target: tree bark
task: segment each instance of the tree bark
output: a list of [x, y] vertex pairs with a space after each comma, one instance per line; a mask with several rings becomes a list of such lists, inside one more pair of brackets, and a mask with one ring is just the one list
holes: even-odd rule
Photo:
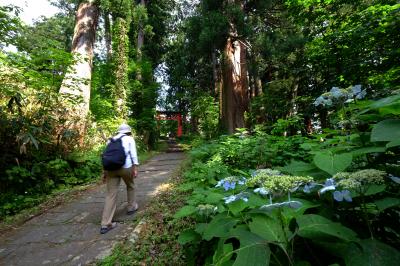
[[257, 74], [255, 77], [255, 87], [256, 85], [255, 95], [256, 97], [262, 95], [263, 91], [262, 90], [262, 82], [259, 76]]
[[215, 94], [214, 98], [217, 99], [219, 94], [220, 88], [220, 84], [221, 84], [219, 75], [218, 70], [218, 64], [217, 60], [216, 51], [217, 50], [213, 49], [212, 54], [212, 60], [213, 78], [214, 92], [210, 92]]
[[83, 134], [82, 129], [84, 130], [84, 120], [85, 120], [89, 110], [91, 79], [93, 55], [93, 51], [95, 40], [95, 35], [98, 21], [99, 9], [96, 5], [94, 0], [90, 0], [81, 3], [77, 9], [75, 25], [71, 51], [73, 58], [72, 64], [68, 69], [60, 88], [60, 95], [70, 103], [67, 107], [67, 110], [70, 121], [76, 121], [80, 133]]
[[128, 83], [128, 54], [129, 40], [127, 35], [128, 31], [128, 26], [126, 21], [122, 18], [117, 18], [114, 24], [114, 38], [115, 42], [114, 51], [114, 73], [115, 79], [114, 98], [116, 102], [116, 109], [120, 118], [127, 119], [128, 114], [127, 109], [126, 101], [127, 97]]
[[236, 128], [241, 128], [245, 127], [245, 122], [244, 115], [248, 108], [249, 103], [248, 96], [247, 66], [246, 63], [246, 47], [239, 41], [232, 41], [232, 37], [229, 37], [226, 43], [224, 53], [223, 76], [222, 101], [222, 108], [221, 121], [224, 128], [228, 133], [233, 133]]
[[110, 16], [108, 12], [104, 12], [105, 34], [105, 39], [106, 53], [108, 62], [110, 62], [112, 58], [112, 38], [111, 29]]
[[298, 78], [294, 78], [293, 87], [291, 95], [291, 103], [289, 112], [288, 116], [292, 116], [296, 114], [297, 114], [298, 106], [297, 107], [296, 99], [298, 94], [299, 80]]
[[[143, 46], [144, 42], [144, 38], [143, 23], [141, 22], [139, 22], [138, 36], [137, 43], [137, 47], [138, 59], [139, 61], [142, 57], [141, 50]], [[143, 5], [141, 6], [146, 7], [146, 3], [145, 0], [140, 0], [140, 5]]]
[[[144, 44], [144, 35], [143, 22], [141, 21], [139, 21], [138, 29], [137, 46], [137, 61], [140, 62], [142, 61], [142, 48]], [[137, 80], [141, 81], [142, 79], [141, 70], [139, 70], [137, 74]], [[145, 0], [140, 0], [140, 5], [143, 5], [141, 6], [146, 7], [146, 3]]]

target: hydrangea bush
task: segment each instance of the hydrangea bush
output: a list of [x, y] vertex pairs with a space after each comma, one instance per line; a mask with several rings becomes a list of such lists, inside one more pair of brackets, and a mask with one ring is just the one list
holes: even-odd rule
[[[378, 240], [378, 226], [375, 222], [383, 212], [389, 211], [400, 204], [396, 198], [388, 197], [387, 191], [398, 191], [398, 177], [377, 169], [366, 169], [332, 174], [325, 178], [299, 174], [289, 174], [283, 169], [262, 168], [254, 170], [242, 168], [238, 169], [221, 155], [228, 154], [233, 158], [240, 158], [239, 150], [235, 150], [234, 141], [228, 140], [233, 149], [228, 151], [224, 145], [222, 154], [217, 151], [221, 146], [216, 145], [209, 151], [210, 157], [202, 155], [203, 162], [196, 161], [192, 173], [186, 173], [187, 182], [185, 189], [191, 188], [193, 192], [186, 206], [177, 213], [176, 219], [189, 216], [198, 221], [194, 226], [181, 233], [178, 240], [190, 250], [196, 250], [202, 254], [210, 264], [221, 265], [226, 262], [239, 264], [240, 258], [248, 252], [259, 252], [260, 257], [254, 257], [246, 261], [247, 265], [261, 263], [260, 256], [279, 264], [288, 265], [300, 260], [297, 254], [308, 254], [309, 250], [303, 249], [305, 245], [295, 245], [295, 242], [304, 242], [311, 247], [325, 248], [324, 258], [317, 254], [312, 255], [326, 262], [349, 260], [350, 253], [337, 254], [334, 244], [325, 246], [319, 241], [328, 239], [351, 250], [352, 243], [359, 245], [379, 245], [379, 252], [393, 256], [398, 256], [398, 252], [389, 245]], [[253, 137], [241, 134], [235, 137], [243, 142], [252, 143], [248, 139]], [[362, 250], [358, 250], [356, 255], [362, 257]], [[339, 161], [335, 156], [331, 162]], [[206, 247], [206, 253], [201, 252]]]

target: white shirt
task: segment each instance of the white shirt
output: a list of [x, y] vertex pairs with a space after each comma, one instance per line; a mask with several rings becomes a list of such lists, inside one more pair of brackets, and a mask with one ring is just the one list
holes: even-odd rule
[[121, 139], [122, 145], [124, 149], [126, 157], [126, 159], [125, 163], [122, 168], [128, 168], [132, 167], [133, 163], [135, 165], [139, 165], [135, 141], [133, 137], [124, 134], [118, 133], [117, 135], [113, 137], [114, 140], [119, 138], [122, 137]]

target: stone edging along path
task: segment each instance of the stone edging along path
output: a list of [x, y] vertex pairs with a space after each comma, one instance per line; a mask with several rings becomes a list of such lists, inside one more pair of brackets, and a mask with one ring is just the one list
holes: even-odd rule
[[[105, 184], [95, 189], [88, 191], [69, 203], [63, 204], [44, 213], [30, 220], [18, 228], [4, 233], [0, 237], [0, 265], [87, 265], [110, 254], [114, 245], [118, 242], [128, 237], [135, 230], [133, 221], [137, 215], [126, 216], [126, 192], [125, 185], [122, 181], [118, 198], [118, 205], [114, 220], [118, 222], [118, 227], [103, 235], [99, 234], [101, 214], [104, 206], [105, 190]], [[184, 153], [172, 152], [157, 155], [139, 167], [139, 177], [135, 180], [136, 190], [136, 198], [139, 205], [139, 211], [144, 209], [150, 198], [157, 194], [162, 185], [179, 167], [185, 157]]]

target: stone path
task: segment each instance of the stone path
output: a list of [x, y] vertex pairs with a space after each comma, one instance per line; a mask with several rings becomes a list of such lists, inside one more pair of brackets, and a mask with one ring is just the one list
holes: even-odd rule
[[[8, 232], [0, 236], [0, 265], [84, 265], [105, 257], [111, 253], [112, 247], [117, 241], [129, 236], [134, 229], [131, 220], [134, 220], [136, 215], [126, 216], [126, 193], [125, 185], [122, 180], [119, 196], [119, 203], [114, 220], [119, 222], [118, 227], [103, 235], [99, 234], [101, 216], [104, 204], [105, 192], [105, 185], [100, 186], [69, 203], [57, 207], [39, 216], [32, 219], [19, 228]], [[140, 206], [139, 211], [144, 208], [149, 199], [157, 193], [161, 186], [179, 166], [184, 158], [184, 153], [171, 152], [157, 155], [139, 168], [139, 176], [136, 180], [136, 199]]]

